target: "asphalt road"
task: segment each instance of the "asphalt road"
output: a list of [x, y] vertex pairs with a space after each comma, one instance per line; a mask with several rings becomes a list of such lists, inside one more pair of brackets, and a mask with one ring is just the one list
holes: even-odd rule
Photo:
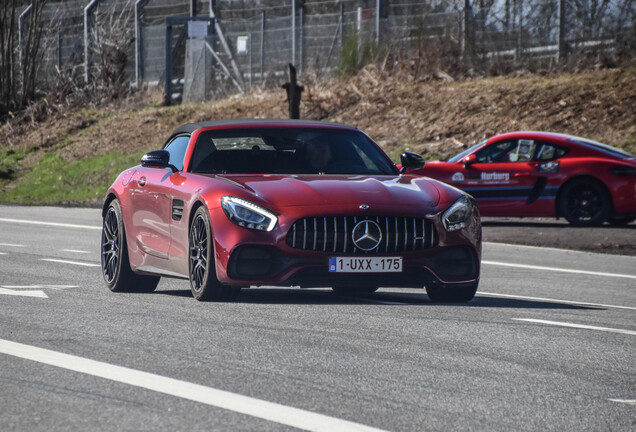
[[0, 206], [0, 431], [98, 430], [103, 431], [141, 430], [264, 431], [299, 430], [378, 430], [401, 431], [456, 430], [520, 431], [555, 430], [634, 431], [636, 423], [636, 257], [589, 253], [491, 243], [485, 243], [480, 290], [475, 300], [465, 305], [431, 304], [423, 290], [386, 289], [362, 298], [336, 296], [328, 290], [246, 289], [235, 303], [199, 303], [191, 297], [187, 281], [164, 279], [152, 294], [112, 294], [102, 281], [99, 264], [99, 210]]
[[636, 256], [636, 221], [624, 226], [614, 226], [607, 223], [599, 227], [588, 228], [576, 227], [571, 226], [565, 219], [545, 218], [500, 218], [486, 217], [482, 219], [483, 234], [485, 241], [493, 242], [540, 246], [574, 250]]

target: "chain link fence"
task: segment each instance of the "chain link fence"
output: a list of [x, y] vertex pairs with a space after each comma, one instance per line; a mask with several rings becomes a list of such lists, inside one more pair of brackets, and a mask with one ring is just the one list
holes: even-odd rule
[[[211, 75], [212, 88], [206, 96], [213, 97], [246, 90], [255, 85], [279, 85], [289, 63], [296, 66], [300, 74], [311, 72], [321, 76], [347, 71], [375, 59], [386, 63], [417, 59], [413, 67], [460, 75], [467, 73], [504, 73], [520, 68], [549, 68], [588, 59], [608, 65], [636, 57], [636, 2], [628, 0], [269, 0], [71, 0], [46, 3], [38, 22], [32, 22], [28, 6], [18, 10], [17, 31], [23, 35], [31, 25], [43, 29], [37, 80], [50, 84], [62, 70], [91, 82], [102, 82], [108, 85], [164, 86], [166, 75], [171, 77], [171, 88], [177, 98], [184, 79], [188, 32], [187, 23], [173, 24], [171, 40], [166, 40], [167, 17], [190, 16], [214, 16], [206, 40], [212, 60], [207, 71], [196, 70]], [[14, 54], [21, 56], [20, 44]]]

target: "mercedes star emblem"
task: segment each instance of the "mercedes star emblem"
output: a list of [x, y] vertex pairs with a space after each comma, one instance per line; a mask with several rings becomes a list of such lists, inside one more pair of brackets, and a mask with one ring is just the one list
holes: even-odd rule
[[381, 229], [377, 223], [371, 220], [363, 220], [355, 225], [352, 232], [352, 239], [355, 246], [363, 251], [370, 251], [378, 247], [382, 239]]

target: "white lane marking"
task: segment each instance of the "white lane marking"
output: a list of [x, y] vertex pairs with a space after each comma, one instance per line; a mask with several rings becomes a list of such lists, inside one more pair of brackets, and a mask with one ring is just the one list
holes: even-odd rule
[[380, 429], [296, 408], [290, 407], [205, 386], [111, 364], [1, 339], [0, 340], [0, 353], [17, 357], [134, 386], [185, 399], [213, 406], [304, 430], [317, 431], [357, 431], [380, 432]]
[[570, 269], [551, 267], [531, 265], [499, 262], [493, 261], [486, 261], [482, 260], [482, 264], [498, 266], [520, 268], [530, 269], [535, 270], [550, 271], [568, 273], [580, 274], [597, 276], [610, 277], [623, 278], [636, 279], [636, 275], [621, 274], [613, 273], [602, 272], [598, 272], [583, 270]]
[[38, 225], [59, 227], [70, 228], [86, 229], [97, 230], [101, 230], [102, 228], [101, 226], [81, 225], [77, 224], [73, 224], [52, 222], [40, 221], [27, 220], [4, 218], [0, 218], [0, 222], [18, 223], [25, 224]]
[[563, 322], [535, 319], [517, 318], [513, 318], [513, 320], [534, 323], [550, 325], [564, 327], [582, 329], [601, 331], [622, 334], [632, 335], [636, 335], [636, 331], [631, 330], [619, 329], [586, 325]]
[[26, 246], [24, 245], [18, 244], [4, 243], [0, 243], [0, 246], [12, 247], [16, 247], [21, 248]]
[[69, 285], [1, 285], [0, 288], [13, 289], [48, 289], [61, 290], [73, 288], [79, 288], [79, 286]]
[[59, 250], [62, 252], [66, 252], [80, 254], [88, 254], [91, 252], [81, 250], [69, 249], [63, 249]]
[[2, 252], [0, 252], [0, 255], [6, 255], [6, 253]]
[[493, 293], [487, 292], [478, 291], [477, 294], [485, 296], [507, 298], [525, 300], [548, 302], [561, 303], [573, 305], [589, 306], [598, 307], [632, 310], [636, 310], [636, 307], [625, 306], [583, 302], [568, 300], [548, 298], [513, 295]]
[[[553, 247], [535, 246], [516, 244], [511, 243], [489, 242], [483, 242], [484, 245], [502, 246], [506, 247], [521, 248], [536, 249], [544, 251], [552, 251], [564, 253], [586, 254], [590, 254], [607, 255], [598, 252], [582, 251], [571, 249], [557, 248]], [[623, 257], [632, 256], [626, 255], [620, 255]]]
[[632, 405], [636, 405], [636, 399], [607, 399], [610, 401], [614, 402], [627, 404]]
[[5, 288], [0, 288], [0, 295], [19, 296], [29, 297], [42, 298], [49, 298], [43, 291], [39, 290], [13, 290]]
[[71, 261], [67, 260], [55, 259], [50, 259], [44, 258], [39, 260], [44, 261], [53, 262], [57, 263], [68, 264], [83, 266], [92, 267], [97, 267], [101, 266], [101, 264], [82, 262]]

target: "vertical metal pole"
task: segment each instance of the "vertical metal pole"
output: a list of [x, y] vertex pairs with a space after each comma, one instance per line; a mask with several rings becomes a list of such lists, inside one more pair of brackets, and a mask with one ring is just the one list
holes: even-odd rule
[[356, 23], [357, 41], [357, 45], [358, 61], [360, 61], [361, 54], [362, 34], [361, 32], [362, 26], [361, 27], [362, 21], [362, 8], [358, 6], [357, 11]]
[[518, 24], [517, 47], [517, 62], [521, 62], [522, 58], [522, 41], [523, 19], [523, 0], [519, 0], [518, 20]]
[[565, 35], [566, 28], [565, 7], [565, 0], [559, 0], [558, 9], [559, 18], [558, 41], [557, 62], [559, 63], [564, 60], [566, 56]]
[[135, 79], [137, 90], [141, 87], [143, 72], [142, 47], [141, 16], [142, 3], [146, 0], [136, 0], [134, 7], [135, 33], [135, 59], [136, 63], [135, 68]]
[[172, 51], [171, 47], [172, 43], [172, 26], [168, 22], [168, 18], [166, 18], [166, 28], [165, 51], [165, 56], [166, 60], [165, 65], [165, 104], [170, 105], [172, 101]]
[[198, 0], [191, 0], [190, 3], [190, 16], [193, 17], [197, 16], [197, 4]]
[[299, 11], [299, 34], [299, 74], [302, 74], [303, 64], [303, 14], [304, 8], [301, 7]]
[[342, 52], [343, 44], [344, 22], [344, 5], [342, 1], [340, 1], [339, 20], [341, 25], [340, 30], [340, 44], [341, 50]]
[[253, 67], [252, 60], [252, 49], [253, 45], [252, 40], [252, 34], [250, 31], [249, 36], [249, 85], [250, 91], [252, 88]]
[[100, 0], [92, 0], [84, 9], [84, 74], [85, 82], [88, 83], [89, 79], [89, 29], [90, 25], [89, 14], [91, 14], [94, 7], [98, 4]]
[[376, 45], [379, 45], [380, 37], [380, 0], [376, 0], [376, 12], [375, 33], [375, 37]]
[[62, 47], [60, 31], [58, 29], [57, 36], [57, 66], [58, 70], [61, 70], [62, 60]]
[[263, 11], [261, 15], [261, 27], [260, 56], [260, 72], [261, 84], [263, 84], [264, 80], [264, 51], [265, 29], [265, 11]]
[[89, 23], [88, 18], [88, 13], [87, 11], [90, 5], [90, 3], [84, 10], [84, 79], [87, 84], [89, 80], [88, 75], [88, 63], [89, 49], [88, 45], [89, 41], [89, 32], [88, 27]]
[[19, 60], [21, 77], [23, 82], [25, 78], [24, 75], [24, 67], [23, 63], [24, 59], [24, 49], [23, 45], [24, 29], [24, 22], [25, 18], [29, 15], [32, 7], [30, 4], [19, 16], [18, 21], [18, 33], [19, 55]]
[[291, 33], [291, 64], [295, 65], [296, 61], [295, 55], [296, 53], [295, 39], [296, 31], [296, 0], [292, 0]]

